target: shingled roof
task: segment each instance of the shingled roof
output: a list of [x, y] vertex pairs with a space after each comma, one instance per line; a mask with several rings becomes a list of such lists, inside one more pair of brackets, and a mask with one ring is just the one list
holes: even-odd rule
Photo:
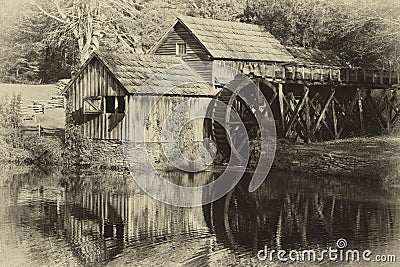
[[[214, 59], [257, 61], [276, 62], [293, 62], [294, 58], [276, 38], [262, 27], [258, 25], [209, 19], [191, 17], [187, 16], [179, 16], [171, 29], [179, 22], [195, 37]], [[163, 37], [158, 44], [162, 43], [167, 36]], [[152, 51], [158, 45], [156, 44]]]
[[[143, 55], [128, 53], [118, 53], [106, 51], [95, 51], [80, 70], [82, 70], [95, 58], [105, 65], [112, 74], [130, 94], [137, 93], [157, 94], [176, 95], [200, 95], [211, 96], [215, 94], [212, 89], [208, 84], [200, 82], [202, 78], [180, 58], [175, 56]], [[71, 85], [79, 74], [80, 72], [70, 82], [66, 87], [64, 91], [68, 90], [69, 85]]]

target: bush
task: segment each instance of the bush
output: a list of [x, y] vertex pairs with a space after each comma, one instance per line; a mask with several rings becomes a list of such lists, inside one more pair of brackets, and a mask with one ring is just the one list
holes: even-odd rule
[[80, 165], [84, 165], [90, 162], [90, 154], [89, 152], [91, 143], [88, 139], [84, 138], [83, 133], [82, 127], [76, 124], [72, 115], [71, 108], [68, 104], [66, 114], [67, 114], [66, 119], [65, 140], [63, 156], [65, 166], [69, 167], [74, 166]]
[[24, 150], [28, 152], [28, 157], [24, 159], [25, 164], [26, 163], [38, 165], [45, 165], [49, 166], [54, 165], [61, 165], [63, 161], [62, 158], [63, 149], [63, 145], [60, 139], [56, 137], [42, 137], [34, 135], [35, 136], [23, 136], [21, 140]]
[[36, 135], [24, 136], [21, 132], [21, 95], [14, 95], [10, 98], [7, 96], [0, 98], [0, 161], [5, 162], [34, 164], [42, 166], [45, 165], [60, 165], [62, 162], [62, 157], [63, 145], [60, 139], [56, 137], [40, 137]]
[[4, 136], [0, 136], [0, 161], [4, 163], [6, 162], [9, 163], [25, 163], [27, 158], [30, 158], [30, 152], [22, 148], [16, 147], [9, 143], [5, 140]]

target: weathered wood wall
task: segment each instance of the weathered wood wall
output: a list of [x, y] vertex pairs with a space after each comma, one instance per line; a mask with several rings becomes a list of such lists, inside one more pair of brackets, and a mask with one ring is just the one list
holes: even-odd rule
[[104, 97], [101, 104], [103, 112], [99, 114], [84, 114], [83, 106], [85, 97], [96, 96], [124, 96], [126, 102], [128, 99], [127, 92], [113, 76], [104, 65], [100, 63], [97, 59], [93, 58], [80, 74], [68, 91], [67, 100], [71, 105], [72, 109], [72, 114], [75, 124], [83, 126], [84, 136], [86, 137], [96, 139], [114, 139], [119, 140], [122, 138], [124, 114], [114, 113], [105, 113], [105, 101]]
[[[72, 115], [75, 124], [82, 126], [83, 132], [85, 137], [93, 139], [112, 140], [146, 140], [146, 142], [160, 142], [161, 130], [165, 120], [169, 115], [172, 109], [183, 102], [194, 98], [191, 96], [164, 96], [159, 99], [159, 96], [130, 95], [114, 77], [104, 65], [95, 58], [94, 58], [79, 75], [75, 82], [68, 91], [67, 100], [72, 108]], [[192, 142], [202, 141], [204, 134], [204, 119], [199, 119], [193, 121], [187, 126], [182, 134], [183, 141]], [[120, 96], [124, 97], [125, 107], [125, 113], [106, 113], [106, 109], [105, 96]], [[88, 97], [101, 97], [101, 113], [85, 114], [84, 109], [84, 99]], [[189, 103], [187, 103], [185, 114], [179, 114], [178, 118], [172, 118], [180, 120], [191, 117]], [[147, 121], [146, 129], [136, 123], [140, 121]], [[151, 107], [153, 111], [149, 114], [144, 114], [142, 110], [146, 110]], [[194, 107], [194, 110], [206, 109], [206, 107]], [[148, 119], [143, 117], [149, 115]]]
[[186, 55], [181, 57], [186, 61], [207, 61], [211, 60], [211, 58], [207, 51], [203, 47], [186, 29], [186, 28], [179, 23], [177, 23], [172, 31], [168, 35], [164, 42], [154, 51], [154, 54], [161, 55], [176, 55], [176, 43], [186, 43]]
[[[191, 108], [189, 101], [191, 99], [195, 99], [194, 97], [184, 96], [164, 96], [160, 98], [157, 96], [148, 96], [130, 95], [127, 118], [125, 122], [127, 125], [124, 136], [126, 140], [146, 140], [146, 142], [156, 143], [161, 141], [161, 130], [164, 125], [165, 120], [170, 116], [172, 110], [181, 104], [185, 107], [185, 111], [177, 114], [177, 116], [171, 116], [171, 120], [185, 120], [193, 116], [192, 110], [206, 110], [209, 104], [202, 106], [197, 105]], [[202, 141], [204, 137], [204, 119], [198, 119], [191, 121], [182, 134], [183, 141], [194, 142]], [[137, 122], [142, 122], [146, 120], [146, 128], [141, 127], [141, 125], [137, 125]], [[153, 110], [148, 114], [144, 114], [143, 110]], [[179, 129], [175, 127], [173, 130], [179, 133]]]

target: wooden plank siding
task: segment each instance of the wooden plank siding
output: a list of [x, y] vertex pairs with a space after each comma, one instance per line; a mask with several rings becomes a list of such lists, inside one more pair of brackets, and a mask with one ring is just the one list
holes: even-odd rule
[[[201, 107], [197, 101], [189, 102], [190, 99], [194, 99], [199, 97], [177, 96], [151, 96], [129, 95], [129, 105], [126, 122], [126, 130], [124, 138], [126, 140], [144, 140], [149, 143], [157, 143], [161, 142], [161, 130], [167, 118], [171, 115], [171, 111], [179, 105], [182, 104], [186, 107], [184, 112], [174, 116], [171, 119], [186, 121], [195, 114], [190, 113], [198, 110], [206, 110], [209, 105], [202, 102]], [[197, 119], [190, 121], [190, 131], [185, 133], [183, 137], [184, 140], [197, 142], [203, 141], [204, 137], [203, 133], [204, 129], [204, 119]], [[137, 122], [146, 122], [146, 131], [142, 125], [137, 125]], [[151, 110], [150, 114], [144, 114], [143, 110]], [[177, 127], [171, 130], [179, 132], [181, 130]]]
[[159, 55], [176, 55], [176, 43], [186, 43], [186, 55], [181, 57], [186, 61], [210, 61], [211, 57], [207, 51], [204, 48], [193, 36], [186, 28], [179, 23], [177, 23], [173, 29], [168, 35], [165, 40], [154, 52], [154, 54]]
[[73, 118], [74, 118], [76, 124], [83, 126], [83, 130], [85, 138], [100, 139], [122, 140], [125, 114], [111, 113], [105, 113], [105, 101], [103, 97], [101, 106], [103, 111], [101, 114], [84, 114], [83, 107], [85, 97], [94, 96], [124, 96], [127, 102], [128, 96], [127, 91], [115, 80], [113, 76], [103, 64], [96, 59], [93, 59], [81, 73], [69, 90], [68, 100], [72, 105]]

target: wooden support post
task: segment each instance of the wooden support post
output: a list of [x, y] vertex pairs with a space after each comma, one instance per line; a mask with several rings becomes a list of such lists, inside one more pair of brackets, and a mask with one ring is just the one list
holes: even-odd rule
[[305, 125], [306, 129], [305, 139], [306, 144], [311, 142], [311, 122], [310, 113], [309, 94], [309, 88], [306, 86], [304, 86], [304, 92], [305, 98], [304, 107]]
[[257, 93], [256, 98], [257, 98], [256, 103], [256, 107], [255, 105], [256, 110], [260, 110], [260, 90], [261, 92], [260, 85], [260, 79], [257, 78], [256, 81], [257, 87], [258, 89], [256, 95]]
[[368, 89], [367, 93], [367, 97], [370, 103], [371, 107], [371, 112], [372, 116], [370, 120], [369, 118], [369, 122], [367, 128], [369, 129], [373, 122], [377, 119], [379, 124], [382, 128], [386, 128], [385, 121], [382, 115], [382, 108], [380, 108], [381, 106], [382, 101], [384, 100], [385, 92], [383, 92], [379, 98], [378, 102], [376, 104], [375, 102], [371, 95], [371, 89]]
[[298, 67], [293, 66], [292, 69], [292, 80], [296, 80], [296, 75], [297, 69]]
[[375, 83], [375, 71], [374, 70], [370, 71], [372, 72], [372, 83]]
[[314, 81], [314, 69], [312, 66], [310, 69], [310, 80], [313, 81]]
[[278, 97], [279, 103], [280, 115], [280, 119], [281, 125], [282, 137], [285, 133], [285, 123], [284, 98], [283, 85], [281, 82], [278, 86]]
[[387, 115], [386, 121], [387, 125], [386, 126], [387, 134], [390, 134], [391, 132], [391, 105], [389, 96], [390, 88], [389, 90], [385, 90], [385, 100]]
[[312, 130], [312, 135], [314, 135], [319, 128], [322, 121], [325, 125], [325, 118], [326, 118], [325, 114], [327, 111], [332, 100], [333, 100], [335, 93], [335, 92], [336, 91], [332, 90], [331, 94], [326, 101], [324, 105], [324, 106], [320, 112], [317, 110], [316, 109], [314, 105], [313, 106], [311, 101], [310, 103], [312, 107], [314, 107], [315, 112], [318, 117], [316, 122]]
[[363, 107], [361, 91], [358, 87], [357, 89], [358, 101], [359, 117], [360, 123], [360, 127], [361, 135], [364, 135], [365, 133], [365, 127], [364, 118]]
[[[289, 134], [292, 127], [295, 123], [295, 122], [300, 123], [301, 123], [301, 120], [297, 118], [304, 105], [306, 97], [307, 99], [308, 97], [308, 91], [305, 91], [303, 95], [301, 101], [296, 105], [295, 109], [292, 113], [292, 116], [289, 121], [285, 130], [285, 134], [284, 137], [288, 137]], [[288, 94], [288, 96], [290, 95], [292, 98], [292, 103], [295, 103], [293, 93]], [[291, 103], [288, 101], [287, 105], [290, 111], [291, 107]]]
[[[335, 103], [334, 98], [331, 102], [332, 117], [333, 129], [334, 139], [337, 139], [339, 137], [338, 134], [337, 119], [335, 107]], [[332, 89], [335, 93], [336, 90], [332, 88]]]
[[273, 64], [273, 70], [272, 77], [275, 81], [276, 77], [276, 63]]

